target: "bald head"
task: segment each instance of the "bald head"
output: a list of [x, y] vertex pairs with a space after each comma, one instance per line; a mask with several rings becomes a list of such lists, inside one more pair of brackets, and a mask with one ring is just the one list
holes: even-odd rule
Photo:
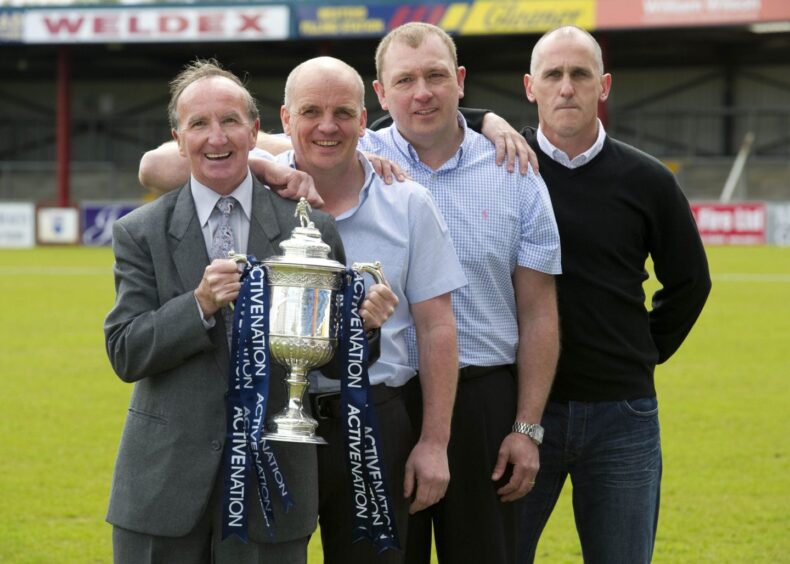
[[343, 61], [332, 57], [325, 56], [307, 60], [293, 69], [286, 80], [283, 105], [290, 108], [301, 78], [307, 76], [312, 77], [325, 77], [342, 78], [350, 83], [358, 93], [358, 98], [360, 109], [365, 107], [364, 96], [364, 83], [361, 77], [355, 69]]
[[538, 41], [532, 51], [530, 67], [530, 74], [536, 75], [541, 63], [543, 52], [547, 45], [559, 39], [568, 38], [579, 39], [588, 43], [592, 51], [597, 69], [602, 76], [604, 72], [602, 53], [600, 46], [593, 36], [588, 32], [580, 28], [573, 26], [564, 26], [545, 33]]

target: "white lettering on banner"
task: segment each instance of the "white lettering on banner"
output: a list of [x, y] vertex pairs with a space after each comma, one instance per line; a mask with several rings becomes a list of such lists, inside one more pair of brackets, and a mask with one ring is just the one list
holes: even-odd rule
[[230, 517], [227, 526], [234, 527], [242, 527], [245, 491], [246, 445], [246, 438], [244, 430], [244, 412], [240, 407], [235, 407], [232, 422], [232, 448], [230, 475], [230, 490], [228, 494], [228, 510]]
[[763, 209], [746, 209], [736, 208], [734, 222], [736, 231], [759, 231], [765, 229], [765, 215]]
[[167, 8], [115, 8], [99, 9], [89, 8], [81, 9], [76, 7], [26, 11], [24, 15], [23, 40], [27, 43], [90, 43], [114, 41], [120, 42], [225, 41], [255, 41], [265, 39], [286, 39], [289, 34], [289, 7], [276, 5], [260, 7], [250, 6]]
[[761, 6], [761, 0], [643, 0], [643, 9], [646, 16], [659, 15], [681, 16], [686, 15], [704, 15], [742, 13], [759, 13]]
[[716, 245], [728, 244], [745, 245], [764, 244], [766, 238], [767, 226], [766, 204], [745, 202], [732, 204], [722, 203], [700, 203], [692, 204], [692, 209], [701, 238], [705, 244]]
[[[362, 376], [364, 369], [363, 361], [364, 345], [363, 341], [364, 337], [364, 329], [362, 320], [359, 316], [352, 313], [350, 320], [349, 351], [348, 352], [348, 387], [357, 389], [362, 387]], [[359, 296], [364, 289], [364, 283], [359, 279], [354, 280], [355, 291]]]
[[732, 12], [750, 12], [759, 11], [761, 8], [761, 0], [706, 0], [706, 6], [709, 11]]
[[354, 406], [349, 404], [349, 412], [347, 421], [348, 429], [348, 446], [349, 450], [348, 454], [350, 462], [350, 470], [352, 477], [352, 485], [354, 496], [354, 501], [356, 516], [359, 518], [367, 519], [367, 499], [362, 462], [363, 459], [362, 452], [361, 422], [359, 416], [360, 411]]
[[[250, 308], [253, 349], [253, 362], [255, 366], [255, 376], [260, 378], [264, 377], [266, 358], [264, 324], [265, 320], [263, 302], [265, 288], [264, 285], [263, 270], [259, 268], [254, 268], [249, 272], [250, 280], [250, 294], [251, 304]], [[253, 383], [250, 381], [250, 389]]]
[[698, 228], [702, 231], [731, 231], [733, 228], [733, 215], [731, 210], [720, 210], [713, 208], [702, 208], [698, 211], [697, 220]]
[[276, 461], [274, 453], [271, 449], [271, 447], [268, 442], [264, 442], [262, 449], [267, 458], [271, 472], [280, 492], [281, 496], [285, 497], [287, 494], [287, 490], [283, 476]]
[[377, 449], [372, 427], [366, 427], [365, 432], [367, 443], [365, 450], [367, 463], [366, 466], [371, 479], [372, 498], [375, 500], [374, 525], [390, 525], [390, 520], [384, 478], [381, 469], [380, 461], [377, 455]]
[[255, 408], [254, 417], [252, 424], [254, 429], [262, 429], [263, 427], [264, 407], [263, 403], [265, 398], [262, 394], [258, 393], [257, 395], [257, 399]]

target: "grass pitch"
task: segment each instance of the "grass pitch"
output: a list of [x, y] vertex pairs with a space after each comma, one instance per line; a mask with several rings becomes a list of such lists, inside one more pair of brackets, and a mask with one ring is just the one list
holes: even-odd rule
[[[695, 562], [787, 562], [790, 549], [790, 425], [787, 412], [790, 401], [790, 248], [720, 248], [708, 249], [715, 284], [708, 305], [684, 347], [657, 372], [664, 453], [664, 473], [660, 522], [654, 562], [660, 563]], [[23, 251], [0, 250], [0, 290], [3, 319], [0, 336], [0, 563], [111, 563], [111, 528], [103, 521], [114, 458], [131, 388], [114, 377], [104, 352], [102, 322], [113, 301], [112, 256], [108, 249], [47, 248]], [[571, 487], [569, 483], [542, 537], [537, 560], [550, 563], [582, 561], [570, 508]], [[312, 541], [309, 564], [322, 563], [319, 542]]]

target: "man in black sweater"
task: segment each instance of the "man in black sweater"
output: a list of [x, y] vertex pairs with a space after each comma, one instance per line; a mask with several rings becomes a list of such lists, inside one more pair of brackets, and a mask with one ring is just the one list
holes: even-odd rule
[[[540, 449], [541, 465], [533, 491], [524, 498], [519, 562], [533, 562], [537, 542], [569, 474], [573, 484], [573, 506], [585, 562], [632, 564], [651, 561], [656, 532], [662, 466], [657, 402], [654, 384], [654, 366], [665, 361], [678, 349], [700, 314], [711, 287], [706, 256], [689, 207], [672, 173], [655, 158], [607, 136], [597, 114], [598, 103], [609, 96], [612, 75], [603, 72], [601, 49], [590, 33], [574, 27], [563, 27], [543, 35], [532, 52], [530, 72], [523, 78], [528, 100], [538, 105], [539, 127], [521, 130], [538, 156], [540, 171], [548, 186], [561, 237], [563, 275], [557, 278], [562, 348], [554, 384], [542, 421], [546, 436]], [[644, 266], [649, 255], [662, 288], [654, 294], [650, 311], [646, 310], [643, 283], [648, 277]]]

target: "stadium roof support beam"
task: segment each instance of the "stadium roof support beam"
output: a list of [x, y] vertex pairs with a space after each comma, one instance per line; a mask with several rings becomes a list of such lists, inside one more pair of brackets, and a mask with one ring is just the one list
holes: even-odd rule
[[70, 156], [71, 152], [70, 127], [70, 117], [71, 55], [69, 47], [65, 45], [61, 45], [58, 50], [56, 86], [57, 91], [56, 100], [56, 148], [57, 170], [57, 205], [61, 207], [68, 207], [70, 195]]
[[723, 68], [723, 75], [724, 81], [722, 95], [722, 104], [725, 110], [722, 126], [723, 131], [722, 140], [723, 145], [721, 149], [723, 155], [732, 155], [736, 153], [735, 143], [735, 119], [734, 112], [736, 105], [735, 93], [736, 73], [735, 63], [729, 48], [724, 47], [721, 59], [726, 62]]

